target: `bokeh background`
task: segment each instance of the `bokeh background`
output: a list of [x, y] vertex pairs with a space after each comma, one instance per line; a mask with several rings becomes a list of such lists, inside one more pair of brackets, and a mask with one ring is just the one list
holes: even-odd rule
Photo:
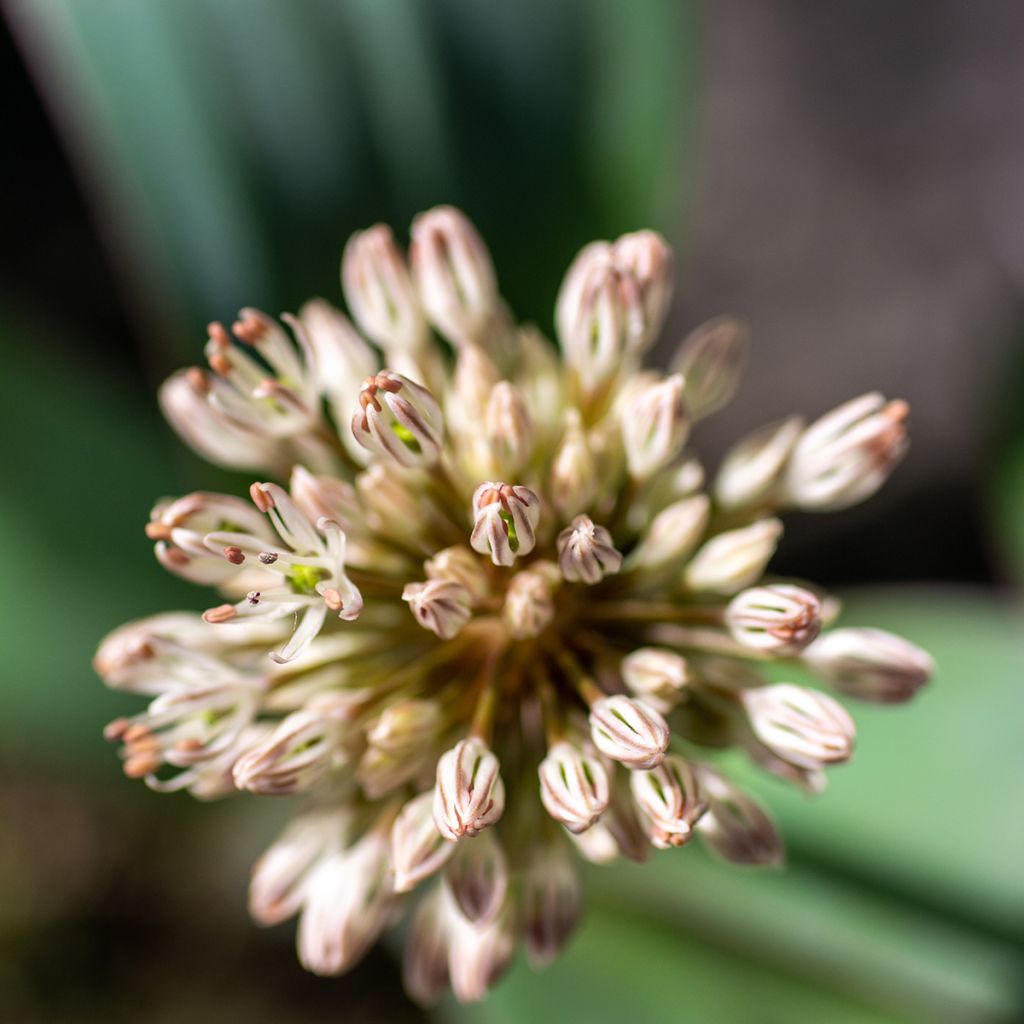
[[157, 796], [122, 778], [101, 725], [137, 704], [106, 692], [88, 667], [97, 639], [120, 621], [172, 607], [201, 608], [204, 594], [159, 572], [140, 529], [156, 496], [245, 484], [194, 459], [159, 420], [154, 388], [174, 367], [200, 358], [204, 324], [250, 303], [276, 313], [319, 293], [338, 302], [337, 259], [347, 234], [380, 219], [406, 226], [416, 210], [444, 201], [465, 207], [489, 240], [511, 306], [549, 331], [560, 273], [583, 242], [647, 225], [665, 232], [680, 252], [678, 297], [662, 355], [697, 320], [728, 310], [747, 316], [756, 336], [749, 373], [732, 408], [701, 427], [695, 443], [713, 461], [738, 434], [796, 409], [813, 415], [871, 387], [911, 400], [912, 453], [889, 486], [867, 506], [829, 517], [794, 516], [776, 566], [832, 585], [847, 599], [846, 621], [898, 630], [937, 655], [937, 681], [907, 709], [856, 709], [862, 735], [855, 764], [834, 773], [829, 793], [812, 801], [770, 782], [753, 783], [778, 812], [791, 846], [784, 874], [747, 874], [712, 863], [696, 848], [592, 873], [587, 920], [562, 960], [540, 975], [520, 964], [482, 1008], [440, 1007], [435, 1019], [493, 1022], [978, 1022], [1019, 1020], [1024, 1012], [1024, 613], [1024, 10], [1018, 2], [779, 0], [501, 0], [4, 0], [0, 66], [5, 101], [0, 296], [0, 1016], [4, 1022], [424, 1020], [402, 995], [393, 950], [384, 945], [350, 976], [325, 982], [294, 964], [291, 926], [261, 932], [245, 919], [246, 870], [286, 812], [254, 798], [201, 807], [186, 796]]

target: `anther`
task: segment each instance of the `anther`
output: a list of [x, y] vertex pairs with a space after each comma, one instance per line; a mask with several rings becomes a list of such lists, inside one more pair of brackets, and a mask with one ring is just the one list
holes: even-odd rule
[[239, 565], [245, 562], [245, 556], [241, 548], [237, 546], [229, 546], [224, 548], [224, 556], [231, 564]]
[[207, 610], [203, 613], [202, 617], [207, 623], [216, 624], [226, 622], [234, 618], [237, 613], [235, 607], [230, 604], [223, 604]]
[[267, 513], [276, 506], [272, 496], [264, 487], [262, 483], [256, 482], [250, 486], [249, 492], [251, 499], [258, 509], [262, 512]]

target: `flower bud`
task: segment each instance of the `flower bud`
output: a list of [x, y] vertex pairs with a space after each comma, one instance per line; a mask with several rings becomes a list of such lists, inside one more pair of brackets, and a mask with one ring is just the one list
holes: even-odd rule
[[522, 486], [496, 482], [487, 482], [479, 485], [473, 495], [474, 525], [470, 542], [474, 550], [489, 555], [496, 566], [511, 566], [517, 557], [528, 554], [535, 546], [534, 529], [540, 516], [540, 500], [534, 492]]
[[522, 392], [507, 381], [501, 381], [493, 388], [488, 401], [484, 418], [484, 433], [488, 444], [494, 471], [499, 474], [515, 474], [527, 464], [531, 453], [533, 438], [533, 429], [529, 410]]
[[703, 765], [697, 770], [701, 790], [708, 802], [708, 810], [696, 825], [703, 842], [718, 856], [731, 864], [754, 866], [780, 866], [784, 859], [784, 849], [781, 837], [772, 819], [755, 799], [736, 787], [717, 771]]
[[885, 481], [907, 450], [906, 422], [909, 408], [903, 400], [887, 401], [880, 393], [870, 393], [842, 405], [806, 428], [797, 442], [789, 461], [784, 482], [785, 495], [794, 506], [807, 511], [836, 511], [858, 503], [873, 495]]
[[403, 985], [410, 998], [422, 1005], [432, 1005], [440, 999], [448, 984], [448, 951], [449, 921], [443, 904], [442, 889], [436, 888], [421, 901], [412, 917], [405, 943], [403, 959]]
[[595, 458], [589, 444], [577, 410], [571, 408], [566, 414], [565, 430], [552, 461], [550, 488], [551, 499], [558, 512], [565, 518], [580, 513], [589, 506], [596, 496], [599, 485]]
[[349, 483], [332, 476], [312, 474], [301, 465], [296, 465], [293, 469], [288, 490], [296, 506], [313, 524], [324, 518], [336, 521], [347, 533], [359, 524], [361, 513], [353, 486]]
[[580, 876], [569, 847], [560, 835], [557, 842], [550, 841], [531, 847], [523, 873], [520, 900], [520, 911], [527, 954], [533, 966], [542, 967], [555, 959], [564, 947], [579, 920], [582, 903], [582, 890]]
[[530, 568], [514, 575], [509, 582], [501, 615], [506, 627], [513, 638], [524, 639], [540, 635], [554, 619], [555, 613], [554, 593], [561, 582], [559, 571], [552, 562], [534, 562]]
[[684, 559], [691, 554], [703, 535], [710, 517], [710, 501], [706, 494], [698, 494], [672, 503], [656, 515], [641, 537], [637, 546], [626, 560], [626, 568], [635, 570], [656, 569]]
[[694, 825], [707, 809], [707, 805], [699, 789], [696, 773], [691, 765], [681, 757], [669, 754], [658, 766], [646, 771], [631, 771], [630, 785], [634, 800], [651, 821], [651, 842], [660, 849], [683, 845], [690, 839]]
[[661, 763], [670, 740], [670, 731], [662, 716], [644, 702], [620, 695], [613, 695], [598, 699], [591, 707], [589, 719], [593, 741], [602, 753], [630, 768], [651, 769]]
[[877, 629], [851, 628], [834, 630], [820, 637], [802, 652], [802, 660], [817, 676], [841, 692], [860, 699], [881, 703], [898, 703], [910, 700], [929, 679], [934, 670], [934, 661], [925, 651], [900, 637]]
[[432, 741], [442, 726], [444, 717], [436, 700], [405, 698], [389, 704], [367, 728], [367, 740], [372, 746], [398, 753], [406, 753]]
[[360, 445], [379, 456], [388, 457], [405, 467], [428, 466], [438, 461], [443, 435], [441, 411], [432, 394], [427, 389], [388, 369], [364, 380], [359, 396], [360, 409], [352, 418], [352, 433]]
[[297, 943], [299, 959], [306, 969], [320, 975], [336, 975], [344, 972], [362, 958], [387, 924], [394, 905], [394, 898], [387, 883], [388, 847], [386, 838], [375, 829], [349, 850], [326, 857], [313, 871], [306, 888], [305, 903], [298, 930]]
[[487, 575], [480, 561], [472, 551], [464, 546], [459, 545], [443, 549], [425, 562], [424, 567], [427, 577], [433, 580], [450, 580], [459, 584], [470, 594], [472, 604], [478, 604], [486, 599], [490, 591]]
[[564, 740], [553, 744], [538, 769], [541, 799], [548, 813], [571, 832], [578, 834], [590, 828], [606, 810], [610, 797], [609, 776], [600, 760]]
[[725, 457], [715, 480], [714, 490], [717, 502], [725, 509], [752, 507], [771, 499], [778, 484], [787, 460], [804, 425], [800, 417], [792, 417], [784, 421], [762, 428], [738, 443]]
[[617, 267], [631, 275], [638, 285], [643, 313], [644, 327], [642, 348], [647, 348], [657, 335], [663, 325], [671, 301], [673, 286], [673, 262], [672, 251], [662, 236], [650, 230], [642, 230], [618, 237], [612, 248], [612, 257]]
[[694, 591], [730, 595], [759, 581], [775, 551], [782, 533], [782, 523], [773, 518], [761, 520], [749, 526], [723, 532], [711, 538], [699, 549], [685, 570], [684, 579], [687, 587]]
[[456, 906], [468, 921], [481, 925], [493, 920], [502, 908], [508, 887], [509, 874], [506, 858], [501, 845], [492, 831], [487, 830], [469, 841], [459, 843], [456, 852], [446, 867], [445, 883]]
[[412, 223], [410, 253], [413, 275], [422, 305], [434, 326], [449, 340], [457, 345], [480, 342], [487, 326], [498, 307], [499, 302], [494, 268], [487, 248], [471, 223], [461, 212], [451, 207], [437, 207], [417, 216]]
[[403, 352], [416, 352], [427, 339], [427, 327], [406, 262], [388, 226], [379, 224], [351, 235], [345, 247], [341, 267], [342, 284], [349, 310], [364, 333], [385, 350]]
[[629, 472], [635, 479], [646, 480], [672, 461], [681, 451], [688, 434], [689, 426], [683, 402], [683, 377], [676, 374], [665, 379], [637, 388], [623, 404], [620, 411], [620, 419], [623, 443]]
[[852, 754], [855, 736], [855, 726], [850, 716], [838, 702], [820, 692], [788, 683], [782, 683], [742, 692], [741, 698], [753, 732], [759, 741], [782, 760], [800, 768], [819, 769], [826, 765], [848, 761]]
[[482, 740], [472, 737], [462, 740], [439, 759], [437, 766], [437, 778], [434, 794], [434, 819], [441, 834], [453, 841], [475, 836], [499, 819], [504, 808], [505, 793], [498, 760]]
[[420, 794], [405, 804], [392, 826], [390, 837], [391, 863], [394, 874], [393, 887], [396, 893], [409, 892], [444, 866], [456, 849], [455, 844], [441, 835], [433, 818], [433, 794], [431, 790]]
[[511, 912], [507, 909], [495, 919], [480, 926], [468, 921], [453, 907], [450, 912], [451, 932], [449, 942], [449, 975], [454, 996], [462, 1003], [478, 1002], [485, 998], [490, 988], [498, 981], [510, 964], [515, 951], [515, 937], [512, 925]]
[[745, 647], [782, 657], [796, 655], [816, 638], [821, 628], [821, 606], [815, 594], [787, 583], [749, 588], [732, 599], [725, 612], [725, 620], [734, 638]]
[[684, 339], [672, 363], [673, 371], [682, 373], [685, 381], [684, 400], [693, 421], [706, 417], [726, 404], [734, 395], [746, 358], [749, 340], [749, 330], [743, 322], [731, 316], [722, 316], [713, 319], [698, 327]]
[[472, 617], [471, 595], [461, 584], [453, 581], [436, 579], [421, 583], [410, 583], [405, 586], [402, 595], [402, 600], [408, 603], [413, 614], [420, 625], [446, 640], [455, 637]]
[[674, 708], [684, 696], [690, 677], [686, 659], [670, 650], [649, 647], [637, 649], [622, 659], [621, 673], [628, 690], [662, 714], [666, 714]]
[[591, 585], [598, 583], [606, 576], [617, 573], [622, 566], [622, 555], [615, 549], [611, 535], [605, 527], [597, 525], [586, 515], [577, 515], [571, 525], [559, 533], [556, 544], [559, 556], [559, 566], [563, 577], [570, 582], [581, 582]]

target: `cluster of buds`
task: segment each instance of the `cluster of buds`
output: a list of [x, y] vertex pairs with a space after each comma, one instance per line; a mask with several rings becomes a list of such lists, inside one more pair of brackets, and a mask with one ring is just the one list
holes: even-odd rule
[[[123, 626], [102, 642], [94, 664], [107, 683], [150, 700], [142, 713], [110, 723], [126, 774], [160, 790], [186, 789], [197, 797], [300, 794], [307, 803], [255, 866], [249, 891], [252, 916], [268, 926], [298, 915], [298, 956], [316, 974], [349, 969], [413, 899], [403, 968], [408, 992], [428, 1004], [450, 987], [461, 1001], [481, 1000], [522, 947], [535, 966], [550, 962], [569, 939], [581, 911], [580, 859], [603, 863], [700, 841], [724, 861], [755, 867], [782, 863], [782, 840], [768, 813], [715, 763], [729, 745], [784, 782], [820, 792], [827, 770], [853, 754], [854, 722], [835, 698], [808, 684], [813, 677], [841, 695], [886, 704], [910, 699], [933, 672], [927, 653], [879, 629], [831, 629], [837, 602], [803, 584], [765, 577], [789, 511], [839, 509], [873, 494], [906, 449], [906, 405], [871, 394], [847, 403], [809, 426], [796, 417], [743, 439], [708, 482], [686, 446], [694, 423], [722, 407], [734, 390], [748, 340], [741, 322], [720, 317], [685, 338], [667, 376], [642, 369], [642, 357], [663, 323], [671, 296], [673, 258], [663, 238], [647, 230], [587, 246], [570, 266], [556, 304], [559, 350], [510, 318], [485, 244], [461, 212], [441, 207], [415, 219], [408, 256], [382, 224], [352, 236], [343, 254], [342, 283], [352, 318], [317, 298], [282, 325], [246, 309], [231, 330], [211, 324], [206, 368], [173, 376], [161, 393], [166, 414], [188, 444], [218, 464], [259, 472], [248, 499], [201, 492], [158, 502], [145, 529], [164, 568], [221, 594], [204, 612], [160, 615]], [[761, 671], [770, 662], [802, 678], [781, 684]]]

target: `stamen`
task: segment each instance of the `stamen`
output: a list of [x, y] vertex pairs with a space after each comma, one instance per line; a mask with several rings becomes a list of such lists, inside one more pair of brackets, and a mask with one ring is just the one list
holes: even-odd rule
[[226, 603], [204, 611], [202, 617], [205, 621], [212, 624], [216, 624], [226, 622], [234, 618], [237, 612], [233, 605]]
[[239, 565], [245, 562], [245, 555], [241, 548], [237, 546], [229, 546], [224, 548], [224, 554], [226, 559], [233, 564]]

